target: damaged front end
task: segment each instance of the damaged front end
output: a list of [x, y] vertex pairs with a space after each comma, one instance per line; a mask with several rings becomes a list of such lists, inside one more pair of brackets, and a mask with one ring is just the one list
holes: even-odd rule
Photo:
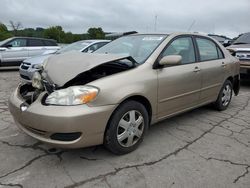
[[[125, 71], [129, 70], [136, 67], [138, 65], [132, 57], [120, 57], [104, 63], [98, 63], [100, 64], [95, 63], [95, 66], [92, 67], [88, 66], [85, 70], [83, 67], [80, 69], [85, 71], [79, 73], [79, 70], [75, 67], [77, 74], [73, 76], [72, 72], [71, 75], [72, 75], [71, 79], [65, 79], [64, 75], [67, 74], [67, 68], [63, 70], [61, 74], [56, 73], [57, 75], [61, 75], [63, 81], [57, 82], [58, 78], [56, 78], [52, 71], [47, 67], [44, 68], [42, 67], [35, 73], [32, 80], [32, 84], [28, 83], [20, 85], [19, 89], [19, 93], [21, 97], [24, 101], [25, 106], [32, 104], [39, 96], [39, 95], [43, 93], [43, 98], [42, 103], [46, 105], [53, 104], [59, 104], [55, 100], [54, 98], [64, 91], [64, 95], [67, 95], [67, 91], [70, 95], [70, 93], [74, 92], [78, 93], [79, 87], [80, 85], [80, 90], [91, 90], [95, 90], [95, 88], [85, 88], [89, 86], [83, 86], [93, 81], [98, 79]], [[69, 99], [64, 99], [68, 101], [64, 101], [58, 105], [69, 105], [72, 104], [68, 102]], [[95, 92], [95, 97], [99, 91], [98, 88]], [[83, 104], [87, 101], [83, 101], [83, 103], [78, 104]], [[78, 99], [81, 100], [87, 100], [85, 99]], [[69, 91], [66, 90], [72, 89]], [[78, 88], [74, 87], [78, 86]]]

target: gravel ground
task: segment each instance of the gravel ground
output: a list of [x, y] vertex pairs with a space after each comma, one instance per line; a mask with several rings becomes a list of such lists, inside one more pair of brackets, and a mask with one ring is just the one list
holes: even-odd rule
[[250, 82], [243, 85], [239, 96], [233, 98], [231, 105], [226, 111], [220, 112], [214, 110], [210, 107], [203, 107], [167, 120], [161, 122], [151, 127], [142, 144], [137, 150], [129, 154], [121, 156], [116, 156], [105, 150], [104, 146], [99, 146], [82, 149], [72, 150], [62, 150], [56, 149], [37, 141], [20, 131], [16, 126], [8, 110], [7, 101], [10, 94], [17, 85], [19, 80], [17, 71], [0, 71], [0, 78], [0, 187], [23, 187], [27, 188], [44, 187], [48, 188], [53, 187], [167, 187], [209, 187], [213, 188], [218, 187], [243, 187], [250, 188], [250, 106], [249, 102], [250, 98]]

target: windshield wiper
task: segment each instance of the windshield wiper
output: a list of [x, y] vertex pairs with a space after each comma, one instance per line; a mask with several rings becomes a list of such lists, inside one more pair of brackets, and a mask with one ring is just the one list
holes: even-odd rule
[[132, 62], [134, 67], [138, 66], [140, 63], [139, 63], [131, 56], [130, 56], [126, 58]]
[[[131, 67], [136, 67], [140, 64], [138, 63], [130, 56], [125, 58], [124, 58], [117, 61], [112, 62], [119, 65], [119, 66], [128, 67], [133, 68]], [[131, 64], [132, 62], [132, 66]]]
[[248, 44], [250, 43], [242, 42], [237, 42], [232, 44], [235, 44], [233, 45], [238, 44]]

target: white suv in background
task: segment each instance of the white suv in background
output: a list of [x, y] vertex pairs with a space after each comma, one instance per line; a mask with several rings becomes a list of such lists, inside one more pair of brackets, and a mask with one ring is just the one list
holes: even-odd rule
[[93, 52], [98, 49], [110, 42], [110, 40], [104, 40], [101, 39], [97, 40], [83, 40], [72, 43], [55, 52], [51, 53], [47, 53], [42, 55], [31, 58], [29, 58], [23, 61], [19, 68], [20, 77], [21, 77], [23, 81], [27, 82], [31, 82], [34, 72], [36, 72], [38, 70], [37, 66], [42, 64], [45, 60], [46, 59], [51, 56], [68, 52], [73, 51], [77, 51], [82, 52], [89, 53]]
[[46, 53], [52, 53], [56, 51], [60, 48], [54, 40], [48, 39], [35, 38], [27, 37], [13, 37], [0, 42], [0, 66], [18, 66], [24, 60], [30, 57], [32, 57]]

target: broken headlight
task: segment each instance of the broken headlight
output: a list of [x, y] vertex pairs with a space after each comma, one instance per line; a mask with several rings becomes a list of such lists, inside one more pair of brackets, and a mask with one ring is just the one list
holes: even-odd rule
[[35, 72], [33, 75], [32, 80], [32, 85], [33, 87], [41, 90], [42, 88], [43, 90], [42, 78], [40, 73], [39, 72]]
[[95, 87], [91, 86], [72, 86], [65, 89], [56, 90], [47, 97], [45, 101], [46, 104], [57, 105], [76, 105], [85, 104], [95, 99], [97, 95], [99, 90]]

